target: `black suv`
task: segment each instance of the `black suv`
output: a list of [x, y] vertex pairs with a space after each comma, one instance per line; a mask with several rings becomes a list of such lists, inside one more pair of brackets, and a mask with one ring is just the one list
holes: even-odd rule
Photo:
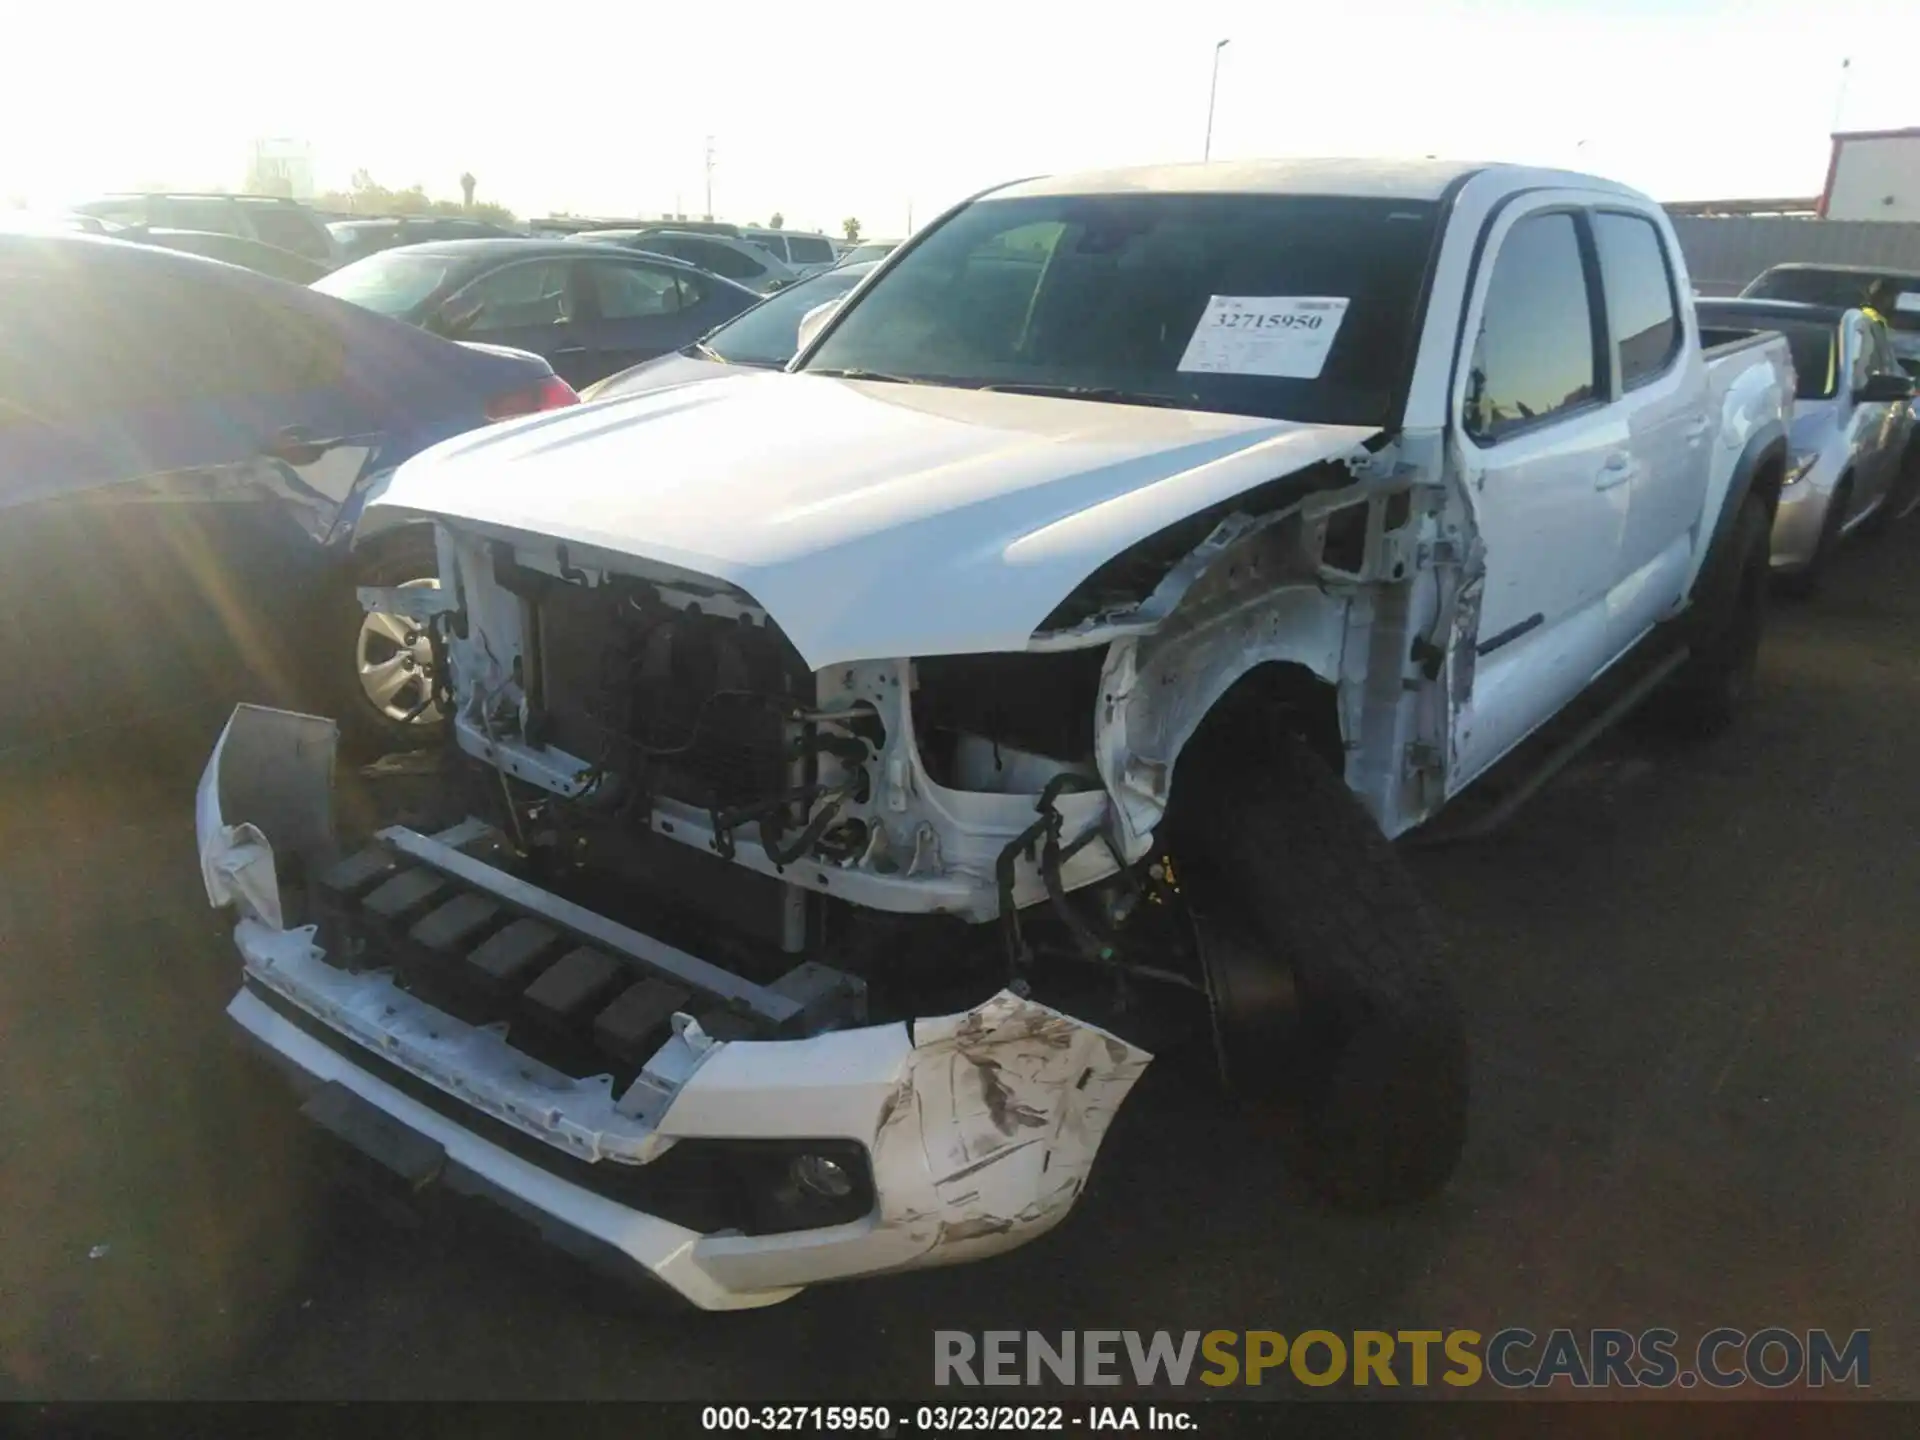
[[246, 237], [305, 257], [332, 268], [338, 258], [328, 230], [317, 214], [302, 204], [281, 197], [217, 193], [160, 192], [111, 195], [70, 207], [77, 213], [118, 224], [145, 228], [222, 233]]

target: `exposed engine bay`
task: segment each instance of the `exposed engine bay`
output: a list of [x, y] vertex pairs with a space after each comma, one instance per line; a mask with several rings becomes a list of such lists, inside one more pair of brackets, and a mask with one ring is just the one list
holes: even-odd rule
[[[1057, 610], [1028, 652], [867, 660], [814, 670], [750, 594], [714, 578], [550, 540], [441, 525], [439, 591], [381, 592], [382, 603], [410, 604], [434, 641], [440, 706], [466, 767], [457, 802], [497, 827], [496, 861], [548, 891], [765, 985], [811, 965], [814, 983], [844, 997], [833, 1024], [911, 1016], [1008, 987], [1155, 1047], [1207, 1025], [1207, 986], [1183, 919], [1173, 863], [1155, 841], [1176, 754], [1223, 691], [1262, 660], [1280, 661], [1320, 688], [1329, 760], [1361, 726], [1332, 707], [1346, 668], [1364, 664], [1377, 587], [1359, 583], [1391, 565], [1408, 581], [1404, 537], [1428, 522], [1403, 491], [1360, 484], [1345, 466], [1328, 465], [1181, 525], [1093, 575]], [[1403, 650], [1408, 615], [1390, 611], [1388, 641]], [[1368, 752], [1357, 746], [1348, 770], [1364, 775]], [[583, 1052], [567, 1068], [606, 1060]]]
[[[522, 562], [507, 541], [443, 540], [466, 603], [464, 637], [449, 610], [433, 630], [456, 675], [485, 676], [442, 698], [468, 766], [443, 801], [494, 823], [490, 860], [605, 917], [703, 956], [757, 984], [773, 984], [805, 963], [814, 983], [842, 996], [836, 1024], [915, 1015], [941, 1003], [968, 1004], [1004, 985], [1132, 1030], [1155, 1030], [1170, 1012], [1158, 993], [1175, 987], [1188, 999], [1187, 1029], [1205, 1017], [1198, 972], [1167, 963], [1179, 922], [1167, 865], [1121, 855], [1108, 837], [1107, 801], [1092, 755], [1105, 646], [1048, 655], [955, 657], [842, 666], [816, 676], [752, 602], [709, 583], [585, 572], [561, 546], [553, 574]], [[606, 1068], [609, 1056], [547, 1045], [545, 1056], [565, 1069]], [[752, 1018], [709, 1011], [702, 1020], [714, 1034], [753, 1034]], [[1138, 966], [1124, 959], [1116, 936], [1127, 928], [1140, 940]]]

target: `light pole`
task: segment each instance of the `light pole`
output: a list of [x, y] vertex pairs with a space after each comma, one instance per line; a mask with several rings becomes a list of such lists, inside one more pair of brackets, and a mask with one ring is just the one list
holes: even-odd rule
[[1836, 133], [1840, 131], [1851, 73], [1850, 68], [1851, 64], [1850, 57], [1842, 58], [1840, 69], [1841, 73], [1831, 127], [1831, 131]]
[[1217, 41], [1213, 54], [1212, 76], [1210, 87], [1205, 146], [1202, 158], [1210, 160], [1211, 137], [1217, 88], [1220, 52], [1230, 42], [1228, 38]]
[[713, 221], [712, 180], [714, 165], [714, 157], [713, 136], [706, 136], [705, 162], [706, 220]]

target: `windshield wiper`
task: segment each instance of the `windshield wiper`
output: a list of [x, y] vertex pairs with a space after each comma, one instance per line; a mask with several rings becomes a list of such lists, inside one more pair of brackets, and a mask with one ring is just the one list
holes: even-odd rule
[[925, 383], [915, 378], [861, 368], [810, 368], [800, 373], [853, 380], [888, 382], [911, 385]]
[[1030, 395], [1169, 408], [1196, 409], [1204, 408], [1198, 394], [1176, 395], [1134, 391], [1113, 387], [1049, 384], [1033, 382], [989, 382], [975, 387], [981, 390]]
[[717, 363], [733, 363], [702, 341], [694, 341], [681, 352], [691, 357]]

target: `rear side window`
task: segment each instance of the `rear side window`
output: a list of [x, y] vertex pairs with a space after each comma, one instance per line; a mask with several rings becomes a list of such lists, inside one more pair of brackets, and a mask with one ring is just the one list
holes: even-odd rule
[[323, 229], [304, 213], [291, 207], [261, 204], [247, 206], [247, 213], [258, 238], [268, 244], [316, 259], [327, 257], [328, 249]]
[[787, 241], [788, 253], [792, 261], [802, 264], [813, 264], [830, 263], [834, 257], [830, 243], [824, 237], [800, 236], [788, 236]]
[[161, 227], [236, 234], [244, 233], [235, 203], [217, 198], [164, 197], [152, 201], [150, 207], [151, 223]]
[[1479, 331], [1474, 345], [1463, 422], [1468, 434], [1481, 441], [1494, 441], [1592, 401], [1596, 395], [1596, 339], [1584, 257], [1574, 217], [1563, 212], [1522, 218], [1508, 233], [1495, 260]]
[[766, 267], [749, 256], [726, 246], [705, 240], [675, 237], [672, 242], [674, 248], [671, 252], [712, 273], [735, 280], [751, 280], [765, 273]]
[[1593, 216], [1594, 235], [1606, 296], [1610, 332], [1619, 354], [1622, 384], [1630, 388], [1662, 373], [1677, 352], [1680, 338], [1673, 280], [1662, 242], [1653, 223], [1641, 216], [1602, 211]]
[[602, 263], [589, 266], [588, 270], [600, 319], [614, 321], [663, 316], [677, 313], [683, 306], [676, 272], [650, 266], [628, 266]]

